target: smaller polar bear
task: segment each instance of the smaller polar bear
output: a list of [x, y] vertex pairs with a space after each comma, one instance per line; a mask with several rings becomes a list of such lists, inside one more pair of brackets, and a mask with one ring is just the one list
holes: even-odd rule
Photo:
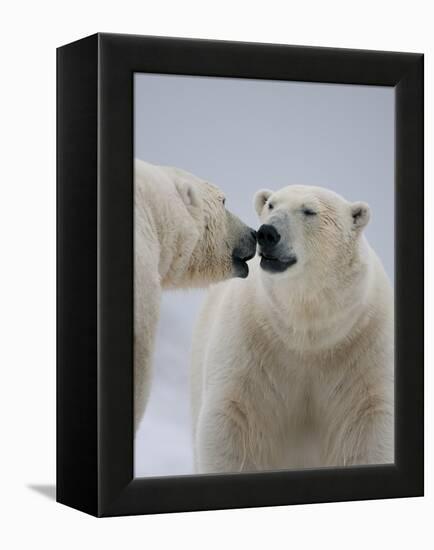
[[258, 257], [247, 280], [218, 284], [209, 294], [195, 331], [192, 360], [192, 390], [196, 470], [201, 473], [247, 471], [390, 463], [394, 461], [393, 379], [393, 295], [390, 283], [377, 256], [367, 243], [362, 231], [371, 216], [366, 203], [350, 203], [331, 191], [319, 187], [290, 186], [275, 192], [264, 190], [255, 195], [255, 207], [262, 223], [258, 233]]
[[202, 287], [233, 277], [247, 277], [249, 269], [246, 262], [254, 256], [256, 249], [256, 233], [225, 208], [225, 197], [217, 187], [181, 169], [153, 165], [139, 160], [135, 160], [134, 209], [134, 382], [135, 424], [136, 430], [143, 415], [150, 390], [151, 364], [160, 308], [161, 289]]

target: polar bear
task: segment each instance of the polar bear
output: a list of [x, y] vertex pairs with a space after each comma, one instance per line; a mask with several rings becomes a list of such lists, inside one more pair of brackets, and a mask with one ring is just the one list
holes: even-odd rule
[[136, 430], [143, 415], [150, 389], [151, 365], [154, 344], [158, 322], [162, 289], [201, 287], [233, 277], [247, 277], [249, 269], [246, 262], [254, 256], [256, 251], [256, 232], [247, 226], [225, 208], [225, 195], [215, 186], [181, 169], [153, 165], [136, 159], [134, 169], [134, 376], [135, 424]]
[[196, 470], [200, 473], [250, 471], [391, 463], [394, 459], [394, 410], [393, 291], [380, 261], [362, 233], [371, 216], [368, 205], [361, 202], [351, 203], [330, 190], [307, 186], [289, 186], [278, 191], [262, 190], [255, 195], [254, 204], [262, 224], [257, 233], [259, 257], [254, 260], [249, 278], [216, 285], [209, 293], [195, 330], [192, 355], [192, 404]]

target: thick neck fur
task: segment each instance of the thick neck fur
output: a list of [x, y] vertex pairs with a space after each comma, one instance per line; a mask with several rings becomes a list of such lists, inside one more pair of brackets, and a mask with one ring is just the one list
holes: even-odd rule
[[201, 207], [189, 210], [185, 205], [173, 185], [163, 180], [158, 187], [153, 186], [147, 189], [142, 197], [138, 197], [137, 204], [146, 204], [149, 208], [143, 208], [141, 219], [144, 219], [143, 231], [147, 232], [146, 241], [153, 242], [159, 259], [158, 268], [162, 287], [167, 289], [174, 288], [195, 288], [204, 287], [214, 282], [228, 278], [232, 269], [230, 251], [223, 250], [224, 254], [220, 258], [216, 258], [216, 238], [221, 239], [224, 234], [223, 229], [210, 227], [209, 233], [214, 239], [204, 237], [204, 220], [209, 219], [210, 226], [215, 215], [212, 210], [213, 206], [204, 198]]
[[372, 309], [360, 306], [372, 300], [374, 279], [372, 271], [372, 262], [360, 260], [373, 252], [364, 240], [359, 245], [364, 248], [363, 256], [357, 251], [351, 261], [352, 269], [340, 270], [334, 274], [327, 274], [320, 280], [313, 280], [305, 273], [289, 276], [284, 282], [279, 275], [277, 277], [261, 272], [261, 299], [268, 302], [264, 309], [269, 317], [270, 324], [279, 338], [290, 350], [302, 353], [328, 350], [342, 346], [368, 322]]
[[[178, 280], [185, 276], [191, 257], [199, 238], [195, 225], [191, 221], [191, 216], [173, 186], [162, 179], [159, 186], [149, 185], [137, 189], [136, 207], [142, 210], [137, 219], [143, 223], [141, 229], [147, 243], [152, 243], [158, 259], [158, 270], [163, 287], [177, 286]], [[147, 205], [146, 209], [141, 205]]]

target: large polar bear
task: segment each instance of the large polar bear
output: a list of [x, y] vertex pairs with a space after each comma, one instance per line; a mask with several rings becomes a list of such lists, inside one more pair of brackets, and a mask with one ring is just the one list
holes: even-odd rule
[[176, 168], [157, 166], [136, 159], [135, 163], [134, 208], [134, 379], [135, 425], [137, 429], [144, 412], [150, 389], [151, 366], [155, 336], [159, 318], [161, 289], [201, 287], [233, 277], [247, 277], [248, 271], [247, 261], [254, 256], [256, 249], [256, 233], [226, 209], [224, 195], [218, 188], [187, 172]]
[[192, 389], [196, 471], [203, 473], [391, 463], [394, 459], [393, 382], [393, 292], [380, 261], [363, 236], [363, 230], [371, 215], [366, 203], [350, 203], [331, 191], [317, 187], [290, 186], [275, 192], [264, 190], [255, 195], [255, 207], [262, 223], [258, 231], [258, 257], [247, 280], [218, 284], [210, 292], [195, 331], [192, 361]]

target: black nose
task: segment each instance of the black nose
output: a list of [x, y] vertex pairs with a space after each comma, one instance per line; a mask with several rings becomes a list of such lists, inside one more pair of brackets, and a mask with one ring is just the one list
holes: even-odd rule
[[272, 225], [264, 224], [259, 229], [257, 233], [257, 241], [260, 246], [264, 248], [271, 248], [275, 246], [280, 240], [281, 236], [277, 231]]

